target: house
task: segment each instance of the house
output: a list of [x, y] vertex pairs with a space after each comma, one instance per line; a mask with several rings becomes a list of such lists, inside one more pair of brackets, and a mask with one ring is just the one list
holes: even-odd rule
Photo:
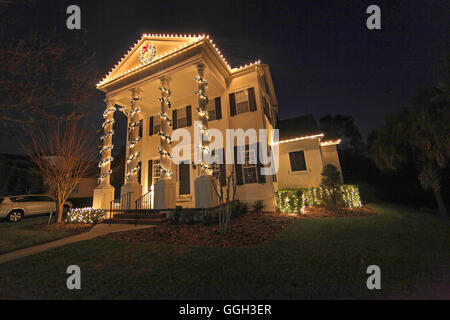
[[[184, 36], [144, 34], [96, 87], [106, 94], [103, 129], [99, 183], [94, 192], [93, 207], [109, 209], [114, 199], [114, 189], [110, 183], [114, 127], [114, 115], [118, 110], [128, 118], [128, 130], [124, 184], [121, 189], [119, 202], [132, 209], [143, 201], [150, 202], [150, 207], [157, 209], [184, 207], [208, 208], [217, 205], [216, 187], [227, 184], [227, 175], [235, 174], [237, 187], [236, 198], [249, 203], [263, 199], [267, 210], [275, 210], [274, 193], [280, 188], [314, 186], [320, 183], [322, 167], [329, 162], [340, 168], [335, 145], [340, 141], [325, 141], [313, 118], [309, 116], [277, 122], [278, 104], [268, 65], [258, 61], [236, 68], [231, 67], [209, 36]], [[271, 160], [279, 158], [279, 171], [264, 175], [261, 169], [269, 166], [261, 157], [261, 150], [265, 150]], [[213, 144], [220, 140], [218, 136], [230, 138], [219, 148]], [[215, 164], [206, 160], [208, 156], [216, 158]], [[255, 132], [257, 141], [252, 140], [250, 132]], [[242, 131], [229, 134], [230, 129]], [[281, 129], [277, 140], [276, 128]]]

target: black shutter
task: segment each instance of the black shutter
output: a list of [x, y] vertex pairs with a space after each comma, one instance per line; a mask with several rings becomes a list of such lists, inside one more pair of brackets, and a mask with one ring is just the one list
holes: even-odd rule
[[218, 97], [216, 98], [215, 99], [215, 106], [216, 116], [216, 120], [222, 119], [221, 104], [221, 99], [222, 98]]
[[230, 114], [231, 116], [235, 116], [236, 114], [236, 106], [235, 95], [236, 94], [233, 93], [229, 94], [230, 106]]
[[152, 115], [149, 120], [149, 134], [150, 136], [153, 135], [153, 124], [154, 118]]
[[256, 103], [255, 92], [253, 87], [252, 87], [248, 89], [248, 93], [249, 103], [250, 111], [255, 111], [257, 110]]
[[261, 169], [263, 166], [262, 161], [261, 163], [260, 155], [261, 143], [258, 143], [257, 146], [258, 146], [257, 151], [257, 169], [258, 183], [262, 184], [265, 183], [266, 183], [266, 176], [262, 174], [261, 173]]
[[177, 110], [174, 109], [172, 112], [172, 129], [175, 130], [177, 129]]
[[141, 162], [138, 162], [137, 168], [138, 168], [137, 174], [138, 176], [137, 175], [138, 184], [141, 184]]
[[143, 136], [143, 122], [142, 118], [139, 122], [139, 137], [142, 138]]
[[153, 184], [152, 177], [153, 166], [153, 162], [152, 160], [148, 160], [148, 191], [152, 190], [151, 189], [151, 185]]
[[187, 122], [187, 126], [191, 126], [192, 124], [192, 116], [191, 107], [190, 105], [186, 107], [186, 112]]
[[242, 164], [238, 164], [237, 157], [238, 150], [237, 146], [234, 146], [234, 162], [236, 178], [236, 184], [239, 185], [243, 185], [243, 179]]

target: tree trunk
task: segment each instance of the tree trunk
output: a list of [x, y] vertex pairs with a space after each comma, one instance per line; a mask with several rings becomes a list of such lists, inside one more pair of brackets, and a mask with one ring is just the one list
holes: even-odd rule
[[434, 193], [438, 206], [441, 216], [446, 217], [448, 217], [448, 213], [444, 202], [442, 197], [440, 188], [439, 188], [435, 190], [434, 189]]
[[58, 223], [62, 223], [63, 206], [63, 203], [61, 203], [58, 201], [57, 200], [56, 206], [57, 222]]

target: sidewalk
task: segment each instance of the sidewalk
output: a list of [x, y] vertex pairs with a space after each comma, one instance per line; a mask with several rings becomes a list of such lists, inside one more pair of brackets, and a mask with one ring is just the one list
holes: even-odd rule
[[149, 228], [155, 225], [144, 225], [138, 226], [126, 224], [114, 224], [110, 225], [106, 224], [98, 224], [93, 227], [89, 232], [85, 232], [77, 235], [53, 241], [30, 247], [14, 251], [1, 255], [0, 256], [0, 264], [17, 259], [31, 255], [68, 244], [92, 239], [98, 237], [111, 233], [135, 230]]

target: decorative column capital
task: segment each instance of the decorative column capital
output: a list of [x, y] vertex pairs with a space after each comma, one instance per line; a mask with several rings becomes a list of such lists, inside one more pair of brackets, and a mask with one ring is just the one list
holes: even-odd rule
[[142, 94], [142, 90], [138, 88], [133, 88], [129, 91], [131, 91], [131, 95], [133, 99], [136, 98], [140, 98]]
[[115, 101], [110, 97], [106, 97], [104, 100], [105, 104], [106, 102], [107, 107], [110, 107], [115, 105]]
[[170, 81], [171, 81], [171, 78], [167, 76], [163, 75], [165, 76], [163, 76], [159, 78], [162, 86], [168, 86]]
[[196, 65], [198, 74], [199, 74], [199, 76], [203, 77], [204, 75], [204, 73], [206, 69], [206, 65], [202, 62], [201, 62]]

